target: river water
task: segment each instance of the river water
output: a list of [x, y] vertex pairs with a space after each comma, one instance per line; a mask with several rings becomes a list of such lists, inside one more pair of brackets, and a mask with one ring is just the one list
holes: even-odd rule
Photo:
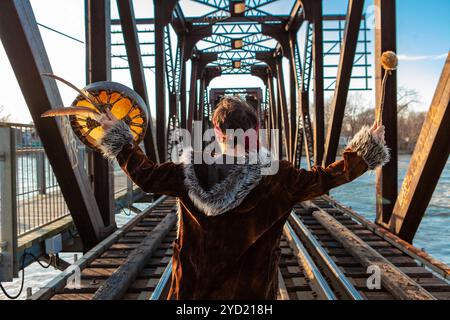
[[[417, 234], [414, 240], [414, 245], [419, 248], [423, 248], [434, 257], [450, 265], [450, 159], [446, 165], [425, 215], [422, 221]], [[368, 172], [351, 183], [340, 187], [331, 191], [331, 195], [343, 204], [353, 209], [373, 222], [375, 215], [375, 173]], [[61, 272], [51, 268], [47, 269], [43, 269], [36, 263], [34, 263], [26, 268], [25, 287], [31, 287], [35, 293], [42, 286], [48, 282]], [[410, 160], [410, 155], [399, 155], [399, 174], [398, 183], [400, 188]], [[125, 210], [125, 211], [116, 216], [117, 223], [119, 227], [124, 224], [135, 215]], [[12, 283], [2, 283], [11, 294], [16, 293], [20, 285], [20, 279], [15, 279]], [[60, 256], [70, 262], [73, 262], [74, 253], [65, 253]], [[26, 290], [24, 289], [19, 299], [26, 299]], [[141, 210], [148, 204], [136, 204]], [[0, 291], [0, 300], [6, 298]], [[303, 164], [307, 162], [303, 159]], [[77, 254], [81, 257], [80, 253]]]

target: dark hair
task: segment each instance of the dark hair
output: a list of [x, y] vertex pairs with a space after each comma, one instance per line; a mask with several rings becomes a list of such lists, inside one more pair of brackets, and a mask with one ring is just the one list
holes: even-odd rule
[[226, 96], [220, 100], [215, 109], [212, 120], [213, 124], [219, 127], [224, 134], [228, 128], [233, 130], [242, 129], [245, 131], [249, 129], [256, 129], [258, 125], [258, 120], [257, 115], [254, 109], [244, 100], [237, 96]]

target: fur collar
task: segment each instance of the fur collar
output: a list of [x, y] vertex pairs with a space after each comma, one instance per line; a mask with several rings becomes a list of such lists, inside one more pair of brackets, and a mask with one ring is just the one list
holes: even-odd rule
[[270, 164], [270, 153], [264, 149], [259, 152], [249, 153], [246, 164], [234, 164], [229, 171], [227, 177], [207, 190], [201, 186], [196, 175], [192, 161], [193, 155], [193, 151], [191, 148], [184, 151], [180, 160], [183, 165], [184, 177], [184, 182], [188, 192], [189, 197], [196, 207], [208, 216], [217, 216], [237, 207], [254, 188], [260, 181], [262, 177], [261, 172], [261, 168]]

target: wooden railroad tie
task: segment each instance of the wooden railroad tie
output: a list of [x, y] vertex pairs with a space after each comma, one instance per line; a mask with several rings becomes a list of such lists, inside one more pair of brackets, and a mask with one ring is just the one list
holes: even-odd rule
[[175, 210], [168, 214], [144, 239], [137, 248], [133, 250], [122, 265], [102, 284], [93, 297], [93, 300], [113, 300], [120, 299], [126, 292], [131, 283], [134, 281], [140, 271], [144, 268], [145, 264], [152, 256], [165, 237], [175, 225], [177, 220], [177, 215]]
[[397, 298], [401, 300], [435, 300], [435, 297], [418, 284], [366, 243], [338, 221], [323, 210], [317, 210], [312, 213], [319, 223], [331, 233], [334, 238], [342, 244], [345, 249], [349, 252], [366, 268], [373, 265], [378, 267], [381, 271], [381, 283]]

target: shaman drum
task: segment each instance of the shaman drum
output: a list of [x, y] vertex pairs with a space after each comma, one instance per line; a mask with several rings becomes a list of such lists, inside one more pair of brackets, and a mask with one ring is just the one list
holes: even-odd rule
[[[143, 139], [147, 128], [148, 118], [148, 109], [143, 99], [133, 90], [119, 83], [106, 81], [92, 83], [83, 89], [89, 94], [90, 101], [84, 96], [80, 94], [72, 103], [72, 107], [86, 107], [92, 109], [94, 112], [105, 113], [108, 108], [115, 117], [123, 121], [128, 125], [136, 143], [139, 144]], [[69, 117], [72, 128], [79, 139], [86, 145], [94, 150], [98, 150], [97, 144], [104, 134], [104, 130], [91, 114], [76, 114]]]

